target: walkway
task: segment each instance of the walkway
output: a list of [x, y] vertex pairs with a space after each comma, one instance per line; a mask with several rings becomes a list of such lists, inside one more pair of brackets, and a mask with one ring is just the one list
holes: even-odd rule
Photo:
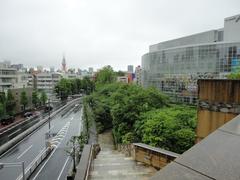
[[101, 179], [112, 180], [121, 180], [125, 179], [132, 180], [136, 179], [137, 180], [146, 180], [150, 178], [156, 171], [155, 169], [151, 167], [147, 167], [140, 163], [135, 162], [132, 157], [125, 157], [125, 155], [118, 152], [118, 151], [114, 150], [113, 140], [111, 132], [107, 132], [103, 134], [99, 134], [98, 141], [101, 147], [101, 150], [97, 157], [94, 161], [93, 171], [91, 171], [90, 178], [88, 179], [95, 180]]

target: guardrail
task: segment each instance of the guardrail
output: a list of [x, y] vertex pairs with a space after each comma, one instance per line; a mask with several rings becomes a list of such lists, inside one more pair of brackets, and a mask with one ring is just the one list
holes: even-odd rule
[[84, 146], [81, 157], [80, 161], [77, 167], [77, 171], [74, 180], [87, 180], [89, 178], [89, 174], [93, 169], [93, 163], [92, 163], [100, 149], [98, 144], [94, 144], [90, 145], [84, 145]]
[[[52, 150], [53, 149], [49, 147], [47, 148], [40, 153], [27, 167], [25, 170], [25, 178], [28, 179], [34, 171], [41, 163], [51, 152]], [[21, 180], [23, 179], [23, 175], [22, 174], [15, 180]]]
[[[10, 148], [17, 144], [19, 142], [27, 136], [29, 135], [40, 127], [44, 124], [49, 121], [48, 117], [44, 119], [35, 124], [31, 127], [26, 130], [9, 141], [1, 146], [0, 147], [0, 155], [2, 154]], [[78, 99], [75, 99], [65, 105], [56, 111], [52, 113], [50, 117], [52, 118], [57, 115], [57, 114], [68, 106], [74, 103], [79, 100], [80, 100], [80, 98], [76, 98]]]

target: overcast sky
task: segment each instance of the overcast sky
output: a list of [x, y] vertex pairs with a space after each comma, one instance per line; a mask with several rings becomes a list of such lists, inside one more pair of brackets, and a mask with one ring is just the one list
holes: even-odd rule
[[60, 68], [63, 53], [66, 55], [67, 67], [79, 68], [84, 69], [90, 67], [98, 68], [107, 65], [111, 65], [116, 70], [120, 69], [126, 70], [128, 64], [141, 65], [141, 56], [148, 52], [148, 47], [152, 44], [186, 35], [223, 27], [224, 18], [233, 15], [240, 14], [240, 0], [0, 0], [0, 60], [11, 60], [12, 63], [23, 63], [26, 67], [41, 65], [45, 67], [53, 66]]

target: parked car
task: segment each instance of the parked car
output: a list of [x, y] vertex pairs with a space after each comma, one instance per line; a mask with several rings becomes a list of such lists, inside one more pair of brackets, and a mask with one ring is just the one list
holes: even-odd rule
[[13, 123], [15, 119], [14, 116], [6, 116], [2, 118], [1, 121], [2, 126], [3, 125], [7, 125]]
[[31, 112], [27, 112], [23, 115], [25, 118], [33, 116], [33, 113]]

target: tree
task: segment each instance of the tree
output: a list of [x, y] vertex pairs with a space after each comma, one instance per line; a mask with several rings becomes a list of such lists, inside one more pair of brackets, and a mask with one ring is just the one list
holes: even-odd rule
[[5, 108], [3, 104], [1, 102], [0, 105], [0, 119], [2, 119], [5, 115]]
[[45, 106], [46, 104], [47, 99], [47, 95], [46, 95], [45, 91], [42, 91], [41, 93], [41, 97], [40, 98], [41, 104]]
[[87, 143], [87, 140], [85, 135], [81, 132], [81, 135], [79, 136], [72, 136], [70, 140], [67, 143], [67, 149], [65, 150], [70, 157], [71, 155], [73, 162], [73, 168], [72, 170], [74, 174], [76, 171], [76, 161], [78, 162], [81, 156], [82, 151], [85, 143]]
[[8, 115], [13, 116], [14, 114], [15, 107], [16, 105], [15, 100], [12, 94], [11, 90], [8, 90], [7, 94], [6, 107], [6, 111]]
[[57, 94], [61, 99], [62, 100], [66, 100], [71, 93], [71, 86], [70, 81], [64, 78], [62, 78], [57, 84], [55, 87], [55, 91]]
[[96, 78], [96, 82], [99, 84], [105, 84], [112, 83], [116, 81], [116, 75], [111, 66], [106, 66], [102, 68], [97, 74]]
[[23, 111], [25, 112], [26, 107], [28, 103], [28, 100], [27, 95], [25, 90], [21, 92], [20, 101], [20, 102], [23, 106]]
[[5, 92], [0, 92], [0, 101], [2, 108], [1, 106], [2, 109], [2, 113], [4, 117], [6, 114], [6, 97]]
[[87, 95], [94, 91], [95, 87], [95, 85], [93, 81], [92, 80], [91, 81], [89, 77], [85, 76], [82, 81], [81, 85], [83, 90], [85, 91], [83, 92], [87, 94]]
[[40, 101], [39, 99], [38, 92], [37, 91], [33, 91], [32, 94], [32, 102], [34, 105], [36, 109]]

